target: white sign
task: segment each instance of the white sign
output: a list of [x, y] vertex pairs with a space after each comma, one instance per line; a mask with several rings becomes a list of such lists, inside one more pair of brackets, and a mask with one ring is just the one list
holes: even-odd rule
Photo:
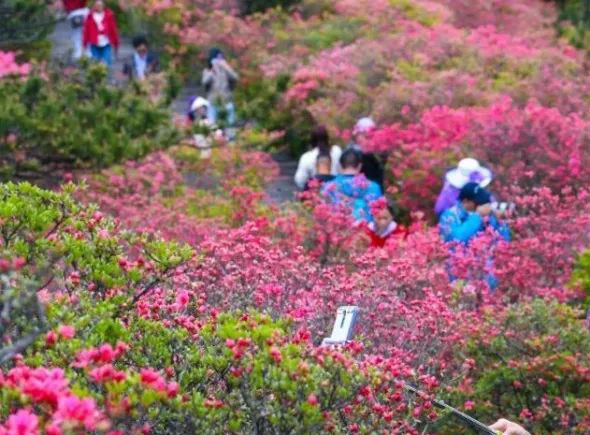
[[344, 306], [338, 308], [336, 317], [331, 336], [323, 340], [322, 346], [329, 345], [341, 345], [352, 339], [354, 326], [358, 317], [360, 310], [357, 306]]

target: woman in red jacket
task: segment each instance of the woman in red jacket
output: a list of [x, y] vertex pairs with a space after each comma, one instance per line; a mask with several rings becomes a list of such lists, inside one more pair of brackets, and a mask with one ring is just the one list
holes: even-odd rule
[[114, 50], [116, 56], [119, 44], [119, 39], [116, 22], [114, 14], [110, 9], [105, 7], [103, 0], [96, 0], [92, 9], [85, 21], [83, 35], [83, 44], [85, 48], [89, 46], [92, 58], [107, 65], [109, 71], [111, 71], [113, 60], [113, 55], [112, 51]]

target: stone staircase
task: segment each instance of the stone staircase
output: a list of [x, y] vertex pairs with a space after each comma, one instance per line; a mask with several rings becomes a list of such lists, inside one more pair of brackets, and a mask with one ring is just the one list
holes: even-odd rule
[[[296, 188], [293, 179], [298, 163], [287, 152], [278, 152], [273, 154], [273, 158], [278, 164], [280, 168], [280, 175], [267, 186], [267, 194], [268, 202], [274, 204], [281, 204], [295, 199]], [[49, 38], [52, 44], [52, 51], [51, 56], [52, 60], [66, 64], [70, 63], [72, 47], [70, 40], [70, 23], [63, 17], [57, 23], [53, 32]], [[171, 106], [172, 113], [183, 115], [187, 113], [189, 99], [194, 96], [202, 95], [202, 88], [196, 82], [200, 76], [200, 71], [192, 84], [186, 84], [180, 91], [178, 96]], [[118, 56], [114, 63], [114, 78], [116, 82], [123, 78], [122, 74], [124, 61], [132, 55], [133, 49], [129, 38], [121, 38], [121, 42]], [[199, 174], [187, 174], [189, 184], [196, 185], [202, 182], [199, 178]]]

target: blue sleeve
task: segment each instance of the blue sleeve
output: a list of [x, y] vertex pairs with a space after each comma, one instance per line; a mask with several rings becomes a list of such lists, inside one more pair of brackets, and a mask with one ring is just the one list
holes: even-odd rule
[[381, 188], [378, 184], [374, 182], [370, 182], [368, 188], [366, 196], [366, 201], [369, 203], [378, 199], [382, 197], [383, 196]]
[[454, 241], [465, 243], [467, 242], [476, 234], [481, 230], [483, 223], [481, 216], [475, 213], [470, 213], [467, 219], [463, 222], [458, 221], [452, 213], [448, 212], [444, 212], [441, 216], [439, 227], [443, 240], [447, 242]]
[[325, 198], [330, 202], [334, 204], [338, 203], [338, 196], [336, 192], [338, 187], [335, 182], [330, 182], [328, 183], [324, 183], [321, 189], [321, 195]]
[[492, 214], [489, 219], [489, 223], [505, 241], [511, 241], [511, 235], [510, 230], [507, 224], [503, 222], [500, 222], [496, 216]]

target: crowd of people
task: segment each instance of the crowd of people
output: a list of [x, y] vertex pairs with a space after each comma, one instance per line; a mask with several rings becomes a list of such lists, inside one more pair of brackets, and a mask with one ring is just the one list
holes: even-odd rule
[[[317, 189], [323, 199], [329, 203], [349, 208], [353, 221], [368, 237], [370, 248], [382, 248], [392, 241], [407, 237], [409, 231], [395, 220], [396, 212], [392, 201], [386, 197], [384, 166], [378, 156], [364, 150], [364, 145], [377, 125], [371, 118], [365, 117], [358, 120], [352, 131], [352, 141], [344, 148], [331, 144], [327, 129], [321, 125], [313, 129], [310, 139], [311, 149], [300, 157], [294, 180], [295, 185], [302, 191]], [[467, 246], [477, 237], [485, 232], [493, 234], [487, 266], [493, 261], [493, 245], [498, 240], [510, 241], [510, 230], [505, 218], [512, 208], [504, 204], [500, 206], [487, 188], [493, 180], [493, 172], [472, 158], [465, 158], [445, 174], [441, 191], [434, 207], [442, 240], [448, 243], [451, 254], [457, 245]], [[209, 158], [214, 142], [223, 143], [230, 135], [227, 129], [236, 126], [236, 112], [233, 99], [233, 93], [240, 76], [226, 59], [224, 54], [219, 48], [211, 48], [201, 80], [205, 95], [191, 98], [187, 112], [188, 118], [194, 127], [194, 145], [200, 149], [202, 158]], [[104, 64], [112, 76], [114, 60], [118, 54], [120, 41], [115, 13], [105, 5], [103, 0], [96, 0], [90, 5], [87, 0], [62, 0], [71, 27], [72, 57], [76, 61], [85, 56]], [[136, 36], [132, 41], [133, 53], [124, 63], [122, 73], [130, 80], [141, 81], [160, 70], [159, 57], [151, 50], [146, 36]], [[505, 435], [530, 435], [525, 429], [514, 423], [502, 419], [490, 427]], [[496, 279], [488, 274], [487, 281], [492, 291], [497, 285]]]
[[[349, 206], [354, 223], [368, 234], [371, 248], [382, 248], [391, 240], [405, 238], [408, 234], [407, 230], [396, 222], [394, 207], [386, 197], [383, 165], [375, 154], [363, 151], [363, 145], [376, 125], [369, 117], [359, 119], [352, 131], [353, 140], [344, 151], [337, 145], [331, 145], [326, 127], [320, 126], [314, 129], [310, 137], [311, 149], [301, 156], [294, 178], [295, 184], [303, 191], [309, 190], [311, 186], [319, 186], [319, 191], [323, 199], [332, 204]], [[440, 193], [434, 207], [442, 240], [449, 244], [450, 253], [457, 252], [457, 245], [467, 246], [484, 232], [491, 235], [488, 258], [484, 259], [485, 269], [490, 270], [493, 263], [493, 248], [499, 240], [509, 242], [511, 237], [506, 218], [513, 209], [506, 204], [499, 204], [487, 188], [493, 180], [493, 173], [474, 158], [464, 158], [455, 167], [446, 172]], [[491, 273], [486, 272], [485, 279], [493, 292], [499, 283]], [[474, 271], [474, 276], [482, 276], [482, 271]], [[456, 278], [449, 272], [451, 281]]]
[[[120, 38], [115, 13], [105, 5], [104, 0], [96, 0], [92, 2], [85, 0], [62, 0], [64, 9], [71, 29], [70, 34], [71, 42], [72, 60], [77, 61], [84, 57], [88, 57], [105, 65], [111, 78], [113, 74], [114, 62], [117, 58], [120, 45]], [[133, 53], [129, 58], [124, 60], [122, 73], [130, 80], [145, 80], [149, 75], [159, 72], [159, 57], [150, 49], [148, 39], [144, 36], [137, 36], [132, 40]]]

